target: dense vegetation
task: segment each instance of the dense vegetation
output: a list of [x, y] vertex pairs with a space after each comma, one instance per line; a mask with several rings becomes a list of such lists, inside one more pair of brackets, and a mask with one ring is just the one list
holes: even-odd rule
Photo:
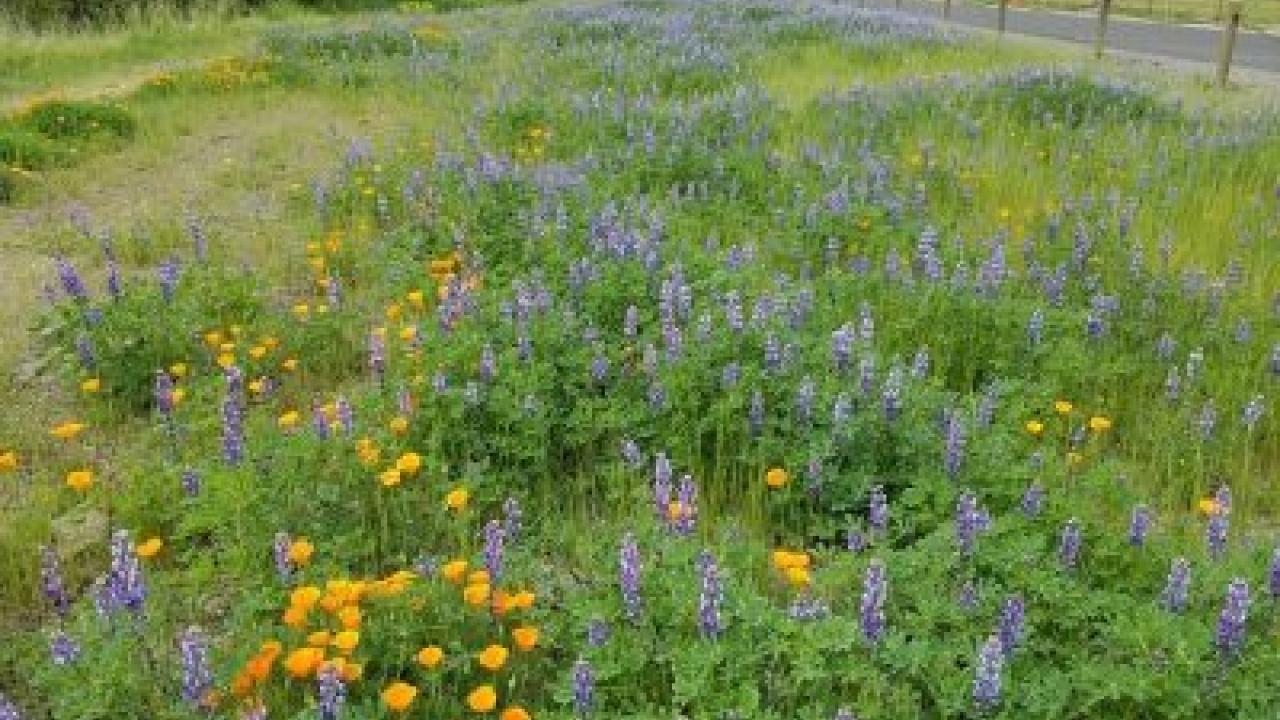
[[[56, 448], [0, 447], [0, 481], [22, 489], [54, 488], [48, 537], [24, 537], [19, 559], [40, 617], [0, 649], [0, 718], [565, 718], [1273, 718], [1280, 710], [1276, 616], [1280, 576], [1269, 481], [1280, 469], [1280, 424], [1268, 401], [1280, 387], [1280, 122], [1267, 111], [1228, 114], [1186, 108], [1147, 83], [1035, 65], [809, 90], [779, 61], [821, 51], [852, 65], [861, 79], [915, 57], [976, 64], [988, 46], [921, 20], [831, 3], [626, 1], [467, 17], [388, 17], [364, 27], [270, 32], [259, 55], [153, 79], [131, 101], [298, 85], [355, 91], [391, 83], [427, 103], [462, 98], [452, 125], [380, 144], [344, 138], [331, 169], [291, 195], [297, 273], [273, 284], [197, 214], [181, 217], [182, 233], [160, 238], [74, 216], [65, 242], [102, 253], [101, 279], [62, 258], [38, 323], [49, 372], [79, 390], [80, 414], [50, 429]], [[78, 114], [36, 106], [11, 121], [48, 143]], [[465, 94], [492, 79], [496, 93]]]

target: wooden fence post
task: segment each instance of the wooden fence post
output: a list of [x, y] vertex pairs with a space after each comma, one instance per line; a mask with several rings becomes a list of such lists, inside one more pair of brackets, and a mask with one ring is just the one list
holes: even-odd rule
[[1111, 0], [1100, 0], [1099, 9], [1098, 27], [1096, 32], [1094, 52], [1095, 58], [1099, 59], [1103, 56], [1105, 48], [1105, 38], [1111, 4]]
[[1003, 35], [1006, 29], [1006, 18], [1007, 14], [1008, 0], [1000, 0], [998, 10], [998, 30], [999, 34]]
[[952, 0], [943, 0], [942, 15], [944, 20], [950, 20], [951, 8]]
[[1232, 57], [1237, 34], [1241, 19], [1242, 7], [1241, 0], [1233, 0], [1229, 3], [1227, 16], [1223, 31], [1217, 73], [1217, 82], [1220, 88], [1227, 85]]

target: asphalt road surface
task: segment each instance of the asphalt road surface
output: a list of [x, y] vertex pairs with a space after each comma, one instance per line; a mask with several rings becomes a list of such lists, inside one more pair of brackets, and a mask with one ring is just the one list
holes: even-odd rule
[[[1213, 63], [1218, 61], [1222, 32], [1221, 27], [1175, 25], [1121, 18], [1113, 15], [1109, 19], [1106, 40], [1107, 49], [1187, 61]], [[1006, 26], [1007, 32], [1091, 44], [1095, 41], [1097, 26], [1097, 15], [1008, 8]], [[1237, 37], [1232, 66], [1280, 73], [1280, 35], [1240, 31]], [[955, 24], [994, 30], [997, 26], [998, 9], [991, 7], [952, 0], [951, 19]], [[903, 0], [901, 6], [905, 12], [941, 17], [941, 3]], [[885, 8], [895, 7], [893, 0], [866, 0], [867, 5]]]

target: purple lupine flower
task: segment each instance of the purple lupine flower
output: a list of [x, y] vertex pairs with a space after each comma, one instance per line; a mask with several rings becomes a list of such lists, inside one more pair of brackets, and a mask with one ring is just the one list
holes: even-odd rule
[[1162, 593], [1162, 604], [1169, 612], [1180, 614], [1186, 609], [1190, 582], [1190, 563], [1184, 558], [1179, 557], [1172, 560], [1170, 572], [1167, 577], [1166, 585]]
[[852, 412], [852, 404], [848, 394], [843, 392], [837, 395], [832, 407], [832, 423], [839, 431], [848, 421]]
[[752, 436], [758, 437], [763, 433], [765, 418], [764, 396], [760, 390], [756, 390], [752, 392], [748, 413], [748, 417], [749, 429]]
[[854, 329], [846, 323], [831, 333], [831, 347], [832, 361], [837, 371], [843, 373], [850, 367], [852, 349], [855, 338]]
[[662, 412], [666, 406], [666, 390], [660, 382], [655, 381], [649, 387], [647, 393], [648, 401], [651, 409], [656, 413]]
[[1008, 598], [1002, 606], [997, 632], [1005, 658], [1011, 657], [1024, 636], [1025, 628], [1025, 604], [1023, 598], [1017, 594]]
[[209, 666], [207, 637], [201, 629], [195, 626], [189, 626], [179, 635], [178, 642], [183, 672], [182, 687], [182, 698], [193, 706], [202, 708], [207, 706], [208, 697], [214, 686], [213, 676]]
[[886, 534], [888, 529], [889, 515], [888, 500], [882, 485], [875, 485], [870, 492], [868, 512], [868, 524], [874, 534], [882, 536]]
[[386, 347], [384, 333], [374, 330], [368, 334], [368, 366], [373, 379], [380, 383], [384, 376], [386, 368]]
[[1171, 366], [1168, 373], [1165, 384], [1166, 390], [1166, 398], [1171, 402], [1175, 401], [1180, 397], [1181, 380], [1177, 366]]
[[161, 264], [157, 271], [157, 276], [163, 299], [167, 302], [173, 301], [180, 275], [180, 266], [175, 258], [170, 258]]
[[911, 373], [912, 377], [917, 378], [923, 378], [927, 376], [930, 368], [931, 361], [927, 347], [921, 347], [913, 357]]
[[61, 667], [73, 664], [81, 655], [81, 645], [61, 629], [53, 631], [49, 638], [49, 650], [50, 660], [53, 665]]
[[1203, 440], [1208, 440], [1212, 438], [1216, 427], [1217, 413], [1213, 399], [1208, 399], [1202, 407], [1197, 423], [1198, 429]]
[[597, 385], [603, 385], [608, 378], [609, 370], [609, 363], [607, 357], [598, 351], [591, 363], [590, 373], [593, 383]]
[[987, 388], [982, 397], [977, 412], [977, 419], [978, 425], [984, 428], [990, 427], [993, 422], [999, 399], [997, 388], [993, 384]]
[[0, 720], [23, 720], [21, 712], [17, 706], [0, 692]]
[[1078, 520], [1072, 518], [1065, 525], [1062, 532], [1059, 545], [1059, 558], [1064, 568], [1074, 570], [1078, 562], [1082, 544], [1082, 532]]
[[643, 465], [644, 460], [643, 455], [638, 446], [631, 438], [624, 438], [621, 445], [621, 455], [623, 460], [627, 466], [633, 469], [637, 469]]
[[1151, 520], [1151, 513], [1149, 509], [1146, 505], [1139, 504], [1132, 509], [1129, 533], [1129, 542], [1132, 547], [1140, 547], [1144, 546], [1150, 528]]
[[611, 635], [611, 630], [607, 622], [598, 617], [594, 617], [588, 623], [586, 633], [586, 638], [588, 646], [596, 648], [603, 647], [608, 641]]
[[859, 390], [862, 397], [870, 397], [874, 390], [875, 378], [875, 361], [874, 356], [868, 354], [861, 357], [859, 361]]
[[1176, 348], [1176, 343], [1170, 332], [1164, 331], [1157, 342], [1156, 351], [1157, 355], [1162, 361], [1167, 362], [1171, 361]]
[[1240, 318], [1237, 323], [1234, 332], [1234, 340], [1239, 344], [1246, 344], [1252, 339], [1252, 327], [1247, 318]]
[[1021, 503], [1021, 507], [1025, 515], [1031, 519], [1037, 516], [1043, 511], [1045, 500], [1045, 491], [1043, 487], [1037, 483], [1034, 483], [1028, 487], [1023, 496]]
[[511, 544], [516, 544], [523, 530], [523, 511], [519, 500], [513, 496], [509, 496], [504, 502], [502, 507], [503, 511], [502, 532], [504, 542]]
[[959, 595], [959, 603], [961, 608], [967, 612], [971, 611], [977, 606], [979, 599], [977, 585], [971, 580], [966, 580], [962, 586]]
[[956, 412], [948, 412], [944, 440], [944, 468], [949, 477], [954, 481], [958, 476], [964, 460], [964, 453], [966, 442], [966, 434], [961, 420]]
[[813, 416], [813, 407], [816, 396], [816, 386], [814, 382], [811, 378], [806, 376], [802, 381], [797, 391], [795, 403], [797, 417], [802, 424], [811, 424]]
[[857, 529], [849, 529], [846, 535], [846, 549], [852, 553], [861, 553], [867, 546], [867, 541], [865, 535]]
[[668, 514], [670, 503], [672, 499], [672, 466], [665, 453], [659, 452], [655, 459], [655, 466], [653, 486], [656, 512], [659, 519], [664, 522], [669, 522]]
[[186, 468], [181, 474], [181, 478], [180, 483], [184, 493], [189, 498], [194, 498], [199, 495], [201, 487], [201, 479], [197, 471], [191, 468]]
[[573, 693], [575, 712], [580, 716], [584, 717], [590, 714], [594, 705], [595, 678], [594, 673], [589, 663], [583, 659], [579, 659], [574, 664], [572, 672]]
[[167, 418], [174, 411], [174, 384], [171, 376], [164, 370], [156, 370], [155, 377], [153, 395], [156, 408]]
[[639, 309], [634, 305], [629, 305], [626, 310], [624, 316], [623, 333], [625, 338], [633, 338], [638, 334], [639, 316]]
[[1042, 342], [1044, 325], [1044, 314], [1042, 310], [1038, 308], [1034, 310], [1029, 319], [1027, 327], [1027, 333], [1029, 341], [1032, 346], [1037, 346]]
[[978, 534], [985, 529], [989, 521], [985, 512], [980, 507], [976, 496], [971, 491], [964, 491], [957, 501], [954, 519], [955, 542], [962, 555], [971, 556], [974, 552]]
[[672, 528], [677, 534], [688, 535], [693, 532], [698, 514], [697, 499], [697, 487], [690, 475], [686, 474], [682, 477], [678, 487], [677, 498], [679, 513], [672, 523]]
[[1229, 586], [1223, 608], [1220, 614], [1215, 639], [1215, 643], [1221, 657], [1224, 662], [1233, 660], [1238, 657], [1243, 648], [1246, 637], [1248, 612], [1250, 603], [1249, 588], [1245, 580], [1237, 578]]
[[344, 396], [339, 396], [335, 401], [335, 412], [339, 426], [344, 434], [348, 436], [354, 434], [355, 428], [353, 408], [350, 402]]
[[276, 532], [273, 542], [272, 553], [278, 577], [286, 585], [290, 583], [292, 576], [292, 564], [289, 558], [289, 551], [293, 541], [287, 532]]
[[718, 566], [714, 558], [709, 551], [704, 550], [700, 553], [697, 562], [701, 583], [698, 612], [698, 625], [703, 638], [715, 640], [724, 629], [721, 614], [721, 608], [723, 600], [723, 585]]
[[885, 564], [880, 559], [872, 559], [867, 568], [864, 578], [860, 609], [860, 624], [864, 641], [870, 644], [876, 644], [882, 640], [886, 632], [886, 624], [884, 608], [888, 590]]
[[326, 293], [326, 301], [331, 308], [338, 308], [342, 306], [343, 292], [340, 276], [335, 273], [331, 273], [324, 279], [324, 285]]
[[319, 440], [324, 441], [328, 439], [331, 433], [330, 426], [327, 414], [323, 405], [319, 400], [314, 400], [312, 404], [312, 424], [314, 433]]
[[107, 290], [110, 297], [114, 300], [119, 300], [123, 293], [122, 282], [119, 267], [114, 259], [107, 260]]
[[202, 262], [207, 259], [208, 237], [203, 225], [199, 217], [193, 213], [188, 213], [186, 220], [186, 229], [192, 241], [195, 257]]
[[882, 399], [883, 411], [886, 422], [893, 422], [901, 415], [902, 403], [903, 374], [900, 367], [894, 366], [889, 370], [882, 389]]
[[1219, 502], [1216, 507], [1210, 514], [1206, 529], [1206, 544], [1210, 557], [1216, 560], [1222, 559], [1225, 555], [1228, 538], [1229, 526], [1229, 510]]
[[1215, 491], [1214, 498], [1218, 508], [1223, 512], [1227, 514], [1231, 513], [1233, 508], [1232, 493], [1229, 485], [1225, 484], [1221, 484]]
[[973, 686], [973, 699], [980, 712], [990, 712], [1000, 704], [1002, 684], [1001, 675], [1004, 661], [1003, 646], [999, 638], [993, 634], [979, 650]]
[[642, 568], [639, 547], [632, 533], [627, 533], [622, 540], [619, 559], [619, 584], [625, 613], [628, 619], [634, 621], [638, 619], [642, 610], [641, 579]]
[[52, 546], [45, 545], [40, 548], [42, 592], [51, 605], [58, 616], [65, 617], [69, 608], [69, 598], [66, 592], [62, 576], [59, 559], [56, 552]]
[[112, 533], [110, 548], [111, 561], [103, 588], [104, 592], [105, 607], [109, 613], [122, 609], [138, 614], [142, 612], [146, 594], [146, 586], [140, 562], [128, 532], [124, 530], [117, 530]]
[[77, 337], [75, 345], [76, 347], [77, 358], [83, 369], [92, 369], [96, 367], [96, 351], [92, 341], [87, 335], [81, 335]]
[[233, 466], [239, 465], [244, 460], [245, 442], [240, 404], [233, 395], [229, 394], [223, 399], [222, 410], [222, 439], [223, 457], [226, 463]]
[[1255, 395], [1245, 406], [1242, 413], [1242, 418], [1247, 430], [1252, 431], [1257, 423], [1261, 418], [1264, 412], [1263, 395]]
[[767, 371], [772, 374], [776, 373], [781, 369], [782, 361], [782, 350], [781, 345], [777, 337], [772, 332], [765, 338], [764, 351], [764, 365]]
[[490, 582], [496, 585], [500, 581], [503, 569], [504, 539], [502, 524], [498, 519], [491, 519], [484, 525], [484, 563], [490, 577]]
[[731, 362], [725, 366], [722, 372], [721, 382], [722, 388], [727, 390], [736, 386], [740, 379], [741, 375], [741, 368], [739, 364], [735, 362]]
[[331, 662], [324, 662], [316, 673], [316, 684], [317, 708], [319, 720], [338, 720], [346, 697], [346, 688], [336, 663]]
[[81, 276], [73, 265], [65, 257], [59, 256], [55, 260], [56, 267], [63, 290], [69, 298], [79, 301], [84, 301], [88, 300], [88, 294]]
[[1280, 601], [1280, 547], [1277, 547], [1273, 552], [1268, 571], [1268, 592], [1273, 602]]
[[869, 345], [873, 339], [875, 330], [875, 324], [870, 305], [864, 301], [860, 306], [859, 311], [859, 337], [864, 343]]

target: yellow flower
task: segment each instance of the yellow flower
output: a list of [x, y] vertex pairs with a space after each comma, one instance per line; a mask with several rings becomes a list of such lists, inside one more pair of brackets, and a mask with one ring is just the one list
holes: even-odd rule
[[360, 632], [352, 630], [344, 630], [336, 634], [333, 639], [333, 644], [341, 653], [348, 654], [358, 646], [360, 639]]
[[258, 360], [262, 359], [267, 353], [267, 347], [260, 345], [258, 345], [251, 348], [249, 352], [251, 358]]
[[379, 475], [379, 482], [385, 487], [393, 487], [400, 484], [402, 478], [400, 469], [393, 467], [382, 471]]
[[538, 628], [530, 626], [517, 627], [511, 632], [516, 648], [524, 652], [532, 651], [536, 646], [538, 642], [540, 634]]
[[433, 669], [439, 666], [444, 660], [444, 652], [440, 647], [432, 645], [423, 648], [416, 654], [416, 659], [419, 664], [428, 669]]
[[299, 566], [305, 566], [309, 563], [314, 552], [314, 547], [312, 543], [305, 538], [299, 538], [291, 543], [288, 549], [287, 555], [287, 559], [292, 563]]
[[285, 372], [295, 372], [299, 366], [299, 361], [295, 358], [289, 358], [282, 362], [281, 367]]
[[420, 455], [412, 452], [408, 452], [401, 455], [397, 460], [395, 468], [405, 475], [411, 476], [417, 473], [421, 467], [422, 463], [422, 459]]
[[772, 468], [766, 474], [766, 483], [769, 488], [776, 489], [780, 489], [789, 483], [789, 475], [786, 470], [779, 468]]
[[141, 558], [148, 559], [157, 555], [163, 548], [163, 540], [157, 537], [153, 537], [137, 545], [135, 549], [136, 554]]
[[320, 589], [311, 585], [298, 587], [290, 593], [290, 605], [308, 610], [315, 606], [319, 600], [322, 594]]
[[512, 706], [503, 710], [499, 717], [499, 720], [531, 720], [531, 716], [524, 708], [517, 706]]
[[347, 630], [356, 630], [360, 628], [362, 620], [362, 614], [360, 608], [353, 606], [348, 606], [342, 608], [337, 615], [339, 621], [343, 628]]
[[418, 692], [417, 688], [404, 682], [396, 682], [384, 689], [382, 693], [382, 699], [387, 708], [393, 712], [404, 712], [411, 706]]
[[182, 388], [176, 388], [171, 392], [170, 397], [171, 401], [174, 406], [180, 405], [186, 396], [186, 391]]
[[88, 470], [76, 470], [68, 473], [66, 477], [66, 484], [74, 490], [83, 492], [89, 489], [94, 483], [94, 477], [92, 471]]
[[322, 648], [328, 646], [332, 640], [332, 635], [327, 629], [310, 633], [307, 637], [307, 645]]
[[497, 697], [495, 689], [490, 685], [482, 685], [472, 690], [467, 697], [467, 705], [473, 712], [480, 713], [485, 713], [490, 712], [496, 707]]
[[509, 655], [509, 651], [503, 646], [494, 644], [488, 646], [477, 655], [477, 662], [484, 668], [492, 672], [496, 672], [501, 669], [505, 665]]
[[425, 304], [425, 297], [423, 291], [419, 290], [414, 290], [407, 293], [406, 298], [409, 303], [416, 309], [422, 309]]
[[1089, 429], [1095, 433], [1100, 434], [1104, 433], [1112, 427], [1112, 422], [1107, 416], [1094, 416], [1089, 419], [1088, 423]]
[[807, 552], [792, 552], [782, 549], [778, 549], [773, 552], [772, 557], [772, 561], [775, 567], [781, 571], [785, 571], [792, 568], [806, 569], [810, 566], [811, 560]]
[[308, 304], [304, 303], [297, 303], [292, 308], [292, 312], [297, 319], [304, 322], [310, 315], [310, 308]]
[[531, 591], [521, 591], [512, 596], [511, 602], [512, 607], [527, 610], [533, 607], [536, 599], [536, 594]]
[[287, 626], [296, 630], [300, 630], [305, 626], [309, 612], [309, 608], [296, 605], [291, 605], [285, 611], [282, 616], [282, 622]]
[[471, 584], [484, 583], [489, 583], [491, 578], [487, 569], [478, 569], [469, 573], [467, 577], [467, 583]]
[[87, 426], [83, 423], [72, 421], [66, 421], [52, 428], [50, 434], [54, 437], [65, 440], [75, 439]]
[[233, 353], [222, 353], [217, 356], [216, 362], [218, 366], [224, 369], [228, 369], [235, 365], [235, 357]]
[[18, 457], [16, 451], [8, 451], [0, 454], [0, 472], [12, 472], [17, 470], [19, 463]]
[[273, 336], [267, 336], [261, 339], [261, 344], [269, 350], [275, 350], [279, 345], [279, 340]]
[[1024, 427], [1029, 434], [1035, 437], [1039, 437], [1043, 433], [1044, 425], [1041, 421], [1034, 419], [1026, 422]]
[[1199, 511], [1206, 515], [1215, 515], [1222, 509], [1220, 504], [1215, 498], [1204, 498], [1199, 501], [1198, 506]]
[[348, 684], [352, 683], [361, 678], [363, 671], [363, 667], [361, 664], [347, 661], [344, 660], [340, 669], [341, 676], [344, 682]]
[[455, 584], [459, 584], [465, 575], [468, 563], [464, 560], [455, 560], [449, 562], [442, 566], [441, 571], [442, 576], [448, 581]]
[[445, 501], [447, 508], [455, 512], [460, 512], [466, 509], [469, 499], [469, 492], [464, 488], [456, 488], [447, 494]]
[[101, 388], [101, 380], [95, 377], [84, 380], [80, 386], [81, 391], [86, 394], [93, 394], [99, 392]]
[[403, 416], [397, 416], [390, 421], [389, 426], [391, 431], [396, 435], [401, 436], [407, 433], [409, 426], [409, 419]]
[[1074, 406], [1069, 400], [1056, 400], [1053, 404], [1055, 412], [1061, 415], [1066, 415], [1071, 413]]
[[405, 342], [412, 342], [417, 336], [417, 328], [414, 326], [404, 326], [399, 332], [399, 338]]
[[290, 410], [282, 414], [278, 420], [278, 426], [282, 429], [288, 430], [296, 427], [300, 421], [301, 417], [298, 411], [294, 410]]
[[794, 587], [799, 588], [807, 587], [810, 583], [810, 573], [806, 568], [793, 566], [785, 569], [784, 573], [788, 583]]
[[223, 334], [217, 330], [212, 330], [205, 333], [203, 338], [206, 344], [212, 348], [215, 348], [221, 345], [223, 341]]
[[479, 607], [486, 604], [490, 595], [490, 585], [487, 583], [468, 584], [463, 592], [464, 600], [467, 604], [475, 607]]
[[1081, 453], [1074, 451], [1067, 452], [1067, 462], [1069, 467], [1074, 467], [1080, 464], [1084, 459]]
[[290, 675], [297, 679], [304, 679], [312, 675], [324, 661], [324, 650], [314, 647], [305, 647], [292, 651], [285, 660], [285, 667]]

